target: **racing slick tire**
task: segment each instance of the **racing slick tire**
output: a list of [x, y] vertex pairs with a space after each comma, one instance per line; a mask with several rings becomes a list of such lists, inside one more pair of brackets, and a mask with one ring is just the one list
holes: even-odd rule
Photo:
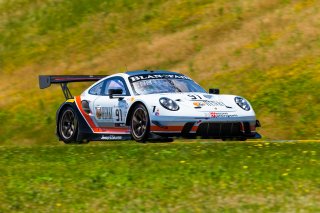
[[64, 109], [60, 114], [58, 125], [58, 130], [59, 136], [62, 141], [67, 144], [82, 143], [75, 140], [77, 139], [78, 129], [78, 125], [79, 123], [77, 115], [72, 107], [68, 107]]
[[131, 118], [130, 124], [131, 132], [132, 136], [135, 141], [145, 143], [148, 138], [150, 130], [150, 120], [148, 112], [146, 108], [143, 104], [139, 104], [134, 107], [133, 112]]

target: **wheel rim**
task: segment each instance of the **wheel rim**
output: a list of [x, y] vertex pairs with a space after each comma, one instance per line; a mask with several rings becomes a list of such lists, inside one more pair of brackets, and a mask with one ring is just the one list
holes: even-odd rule
[[138, 138], [142, 138], [145, 133], [147, 129], [147, 116], [144, 110], [140, 108], [138, 108], [134, 113], [132, 119], [132, 126], [133, 134]]
[[70, 110], [66, 110], [68, 111], [65, 111], [61, 119], [60, 131], [62, 135], [65, 139], [69, 139], [74, 135], [76, 128], [77, 123], [73, 112]]

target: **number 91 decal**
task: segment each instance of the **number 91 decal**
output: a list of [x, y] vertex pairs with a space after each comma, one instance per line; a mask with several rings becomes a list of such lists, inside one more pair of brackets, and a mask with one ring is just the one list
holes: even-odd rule
[[119, 108], [115, 110], [115, 120], [118, 122], [122, 122], [123, 120], [123, 113], [122, 109]]
[[187, 95], [193, 100], [202, 100], [202, 97], [199, 95]]

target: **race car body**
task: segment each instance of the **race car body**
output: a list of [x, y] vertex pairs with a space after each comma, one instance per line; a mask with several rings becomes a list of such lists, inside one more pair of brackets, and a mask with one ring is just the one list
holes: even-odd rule
[[[208, 138], [245, 140], [249, 138], [258, 138], [262, 137], [256, 132], [256, 127], [261, 126], [256, 118], [254, 110], [248, 101], [241, 97], [233, 95], [220, 95], [218, 89], [211, 89], [209, 93], [187, 76], [175, 72], [142, 70], [116, 74], [109, 76], [40, 76], [40, 88], [46, 88], [52, 83], [60, 83], [67, 99], [57, 111], [57, 134], [60, 140], [69, 143], [88, 141], [113, 140], [127, 140], [134, 139], [139, 142], [150, 140], [164, 140], [176, 137], [193, 138], [197, 137]], [[66, 83], [80, 81], [97, 81], [79, 96], [72, 97]]]

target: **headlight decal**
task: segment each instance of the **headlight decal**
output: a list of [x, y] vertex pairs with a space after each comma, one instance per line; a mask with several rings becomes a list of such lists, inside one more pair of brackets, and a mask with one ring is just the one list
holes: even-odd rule
[[175, 111], [179, 110], [179, 105], [174, 101], [168, 98], [164, 97], [163, 97], [159, 99], [159, 103], [162, 104], [160, 105], [167, 109], [171, 111]]
[[241, 108], [246, 111], [249, 111], [251, 109], [249, 104], [248, 101], [241, 97], [235, 97], [235, 99], [234, 99], [236, 104]]

